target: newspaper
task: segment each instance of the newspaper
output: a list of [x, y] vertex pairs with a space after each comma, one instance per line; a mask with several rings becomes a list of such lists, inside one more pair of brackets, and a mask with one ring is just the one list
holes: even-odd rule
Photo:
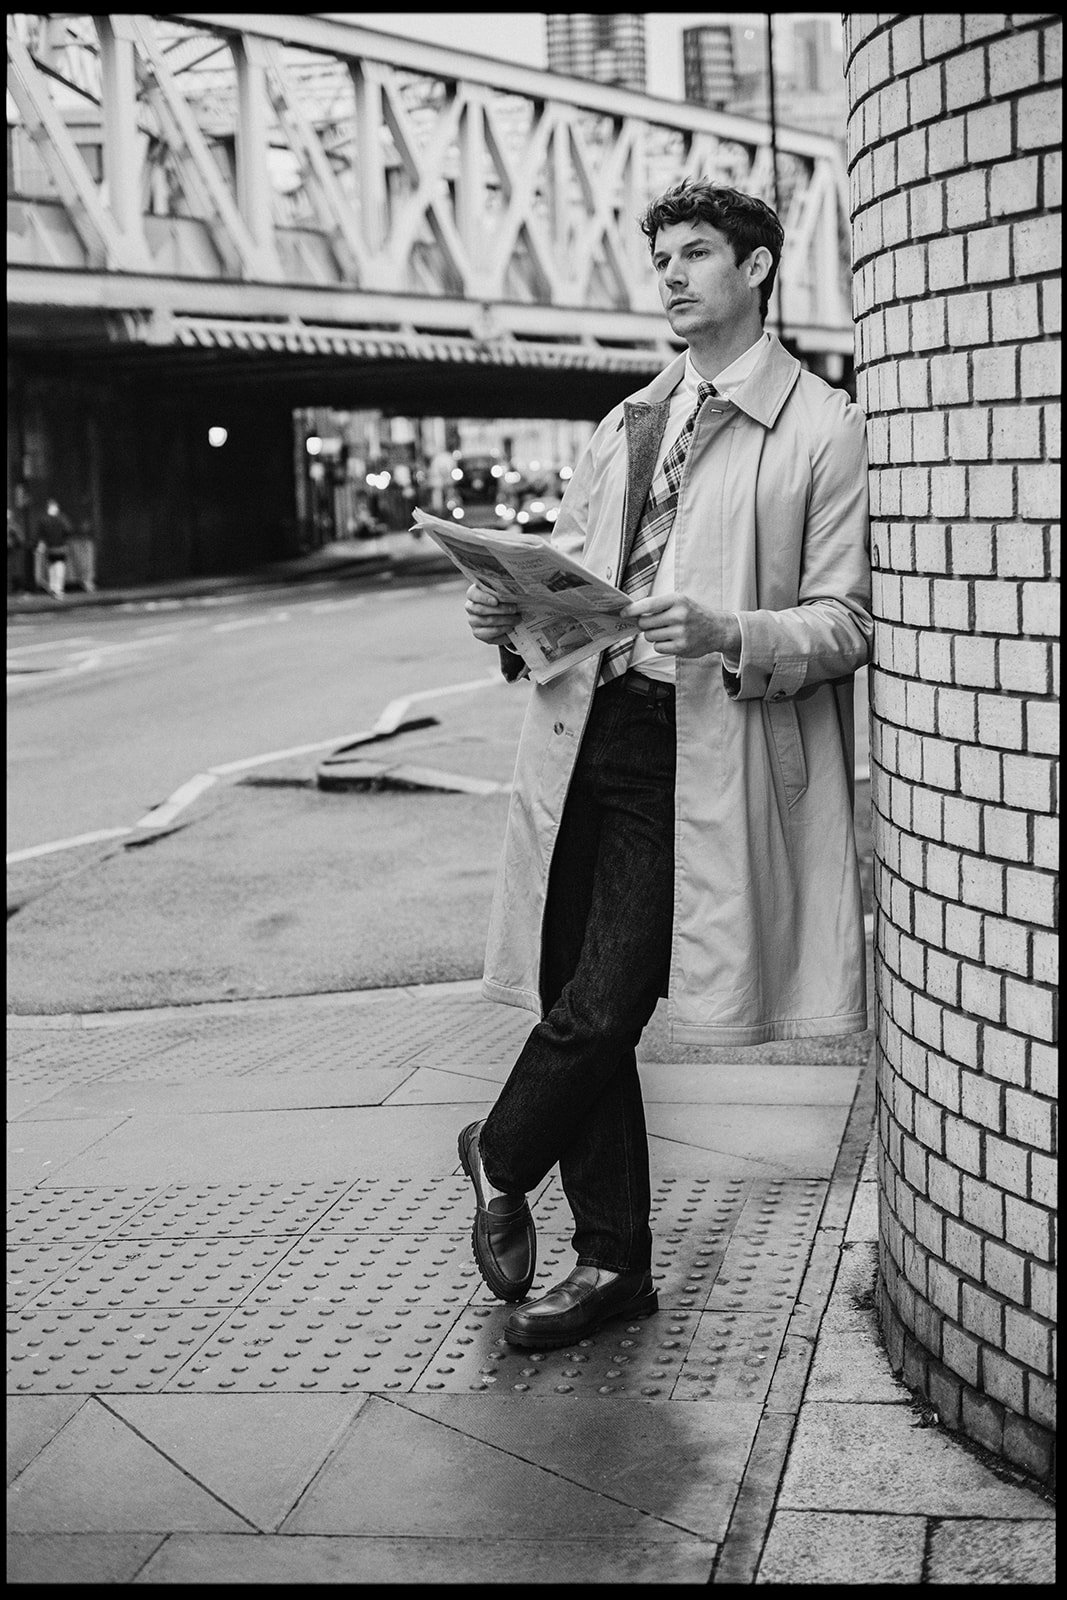
[[429, 535], [467, 578], [520, 607], [520, 620], [507, 636], [513, 648], [523, 657], [535, 682], [545, 683], [618, 640], [638, 634], [636, 622], [623, 622], [618, 614], [633, 598], [601, 579], [542, 537], [459, 526], [414, 509], [415, 528]]

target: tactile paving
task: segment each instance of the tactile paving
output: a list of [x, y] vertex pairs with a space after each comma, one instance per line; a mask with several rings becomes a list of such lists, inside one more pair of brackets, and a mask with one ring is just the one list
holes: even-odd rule
[[467, 1235], [363, 1234], [348, 1237], [333, 1234], [308, 1238], [295, 1245], [249, 1296], [251, 1304], [287, 1303], [301, 1305], [418, 1306], [428, 1304], [456, 1310], [468, 1303], [481, 1281]]
[[502, 1334], [508, 1308], [473, 1307], [460, 1317], [414, 1386], [415, 1392], [465, 1393], [490, 1391], [503, 1397], [578, 1396], [670, 1398], [698, 1324], [696, 1313], [669, 1310], [641, 1319], [611, 1321], [572, 1345], [556, 1351], [528, 1351], [509, 1345]]
[[158, 1237], [214, 1235], [227, 1237], [302, 1234], [325, 1216], [332, 1206], [352, 1187], [351, 1179], [320, 1182], [307, 1180], [299, 1183], [174, 1185], [154, 1191], [147, 1204], [118, 1228], [119, 1237]]
[[[657, 1316], [628, 1325], [609, 1323], [568, 1351], [523, 1353], [502, 1340], [506, 1308], [485, 1288], [471, 1254], [472, 1192], [465, 1175], [442, 1177], [16, 1191], [11, 1198], [12, 1379], [17, 1393], [167, 1388], [199, 1391], [322, 1390], [489, 1392], [501, 1395], [572, 1394], [758, 1398], [764, 1397], [813, 1242], [827, 1187], [823, 1180], [660, 1177], [653, 1188], [654, 1276], [662, 1308]], [[555, 1174], [531, 1200], [538, 1228], [537, 1297], [564, 1278], [574, 1264], [571, 1213]]]
[[187, 1392], [344, 1391], [408, 1392], [449, 1332], [457, 1312], [453, 1309], [401, 1306], [350, 1307], [281, 1305], [242, 1307], [196, 1354], [195, 1358], [166, 1384], [168, 1390]]
[[51, 1244], [72, 1240], [89, 1244], [110, 1234], [139, 1213], [152, 1198], [161, 1192], [158, 1187], [100, 1186], [9, 1190], [7, 1196], [7, 1231], [10, 1244], [30, 1243]]
[[826, 1190], [826, 1182], [777, 1180], [754, 1186], [735, 1226], [707, 1303], [708, 1310], [750, 1311], [760, 1309], [778, 1312], [792, 1304], [806, 1266]]
[[39, 1291], [35, 1302], [40, 1306], [119, 1308], [123, 1306], [211, 1308], [231, 1306], [239, 1302], [264, 1279], [293, 1245], [292, 1239], [197, 1239], [145, 1240], [125, 1238], [108, 1240], [94, 1247]]
[[8, 1393], [44, 1393], [158, 1392], [220, 1324], [226, 1313], [170, 1309], [109, 1311], [55, 1309], [48, 1311], [28, 1310], [8, 1318]]
[[703, 1313], [672, 1395], [674, 1399], [750, 1400], [761, 1401], [766, 1397], [788, 1322], [788, 1310], [770, 1312], [740, 1313], [731, 1311]]
[[[470, 1232], [474, 1214], [474, 1196], [470, 1181], [465, 1175], [425, 1180], [401, 1177], [393, 1179], [369, 1178], [353, 1181], [346, 1192], [316, 1226], [315, 1232], [350, 1234], [359, 1232], [446, 1233]], [[550, 1192], [550, 1183], [543, 1193], [530, 1196], [539, 1229], [569, 1224], [569, 1212], [561, 1192]]]
[[75, 1243], [38, 1245], [23, 1243], [9, 1244], [7, 1251], [6, 1303], [9, 1308], [27, 1304], [49, 1285], [70, 1269], [72, 1264], [88, 1253], [93, 1246], [83, 1241]]

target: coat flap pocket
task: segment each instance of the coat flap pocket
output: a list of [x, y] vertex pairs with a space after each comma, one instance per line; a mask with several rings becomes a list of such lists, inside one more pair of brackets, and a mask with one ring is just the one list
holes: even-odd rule
[[765, 723], [769, 730], [776, 760], [782, 780], [787, 806], [792, 807], [805, 791], [808, 783], [806, 760], [796, 705], [792, 700], [762, 702]]

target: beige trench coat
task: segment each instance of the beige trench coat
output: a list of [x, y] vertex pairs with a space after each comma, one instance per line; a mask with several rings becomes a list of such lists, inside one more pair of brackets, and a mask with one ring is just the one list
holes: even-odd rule
[[[729, 401], [713, 397], [701, 409], [686, 464], [675, 519], [676, 589], [704, 606], [737, 613], [744, 642], [737, 677], [727, 672], [720, 655], [677, 661], [677, 747], [674, 928], [667, 1014], [673, 1043], [744, 1046], [780, 1039], [852, 1033], [868, 1027], [864, 928], [853, 820], [853, 675], [869, 658], [871, 637], [866, 446], [863, 415], [844, 393], [807, 372], [773, 337], [760, 365]], [[489, 927], [484, 990], [488, 998], [541, 1011], [539, 984], [542, 922], [554, 841], [599, 672], [596, 657], [543, 686], [533, 686], [520, 740], [506, 835]], [[684, 354], [600, 423], [567, 488], [555, 534], [582, 533], [584, 565], [617, 583], [651, 477]]]

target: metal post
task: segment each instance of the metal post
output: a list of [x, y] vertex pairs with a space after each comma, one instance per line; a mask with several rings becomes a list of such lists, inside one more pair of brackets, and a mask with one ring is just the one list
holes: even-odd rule
[[[768, 102], [772, 171], [773, 201], [775, 211], [781, 220], [779, 183], [776, 99], [775, 85], [773, 13], [767, 13], [768, 24], [767, 35], [767, 58]], [[781, 267], [780, 263], [775, 292], [777, 329], [779, 339], [783, 338], [782, 290]]]

